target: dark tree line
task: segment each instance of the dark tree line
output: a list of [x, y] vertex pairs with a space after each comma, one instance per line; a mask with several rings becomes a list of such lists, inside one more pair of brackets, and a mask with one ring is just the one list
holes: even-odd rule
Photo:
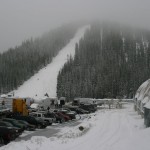
[[146, 81], [150, 76], [150, 48], [149, 44], [150, 40], [150, 32], [142, 30], [134, 29], [128, 27], [124, 27], [114, 24], [102, 23], [104, 24], [97, 23], [91, 24], [91, 29], [87, 30], [84, 36], [80, 41], [75, 47], [75, 54], [74, 58], [70, 57], [67, 62], [59, 73], [58, 78], [57, 91], [58, 97], [65, 96], [69, 101], [75, 97], [105, 98], [110, 97], [116, 98], [118, 96], [130, 98], [132, 97], [142, 82]]
[[0, 93], [6, 93], [11, 91], [15, 89], [25, 81], [35, 74], [37, 71], [52, 61], [52, 58], [58, 54], [59, 50], [65, 46], [75, 34], [77, 27], [77, 25], [65, 25], [61, 27], [60, 27], [45, 34], [42, 37], [34, 39], [35, 40], [31, 39], [23, 42], [21, 46], [18, 46], [14, 48], [11, 48], [7, 51], [1, 54], [0, 55]]

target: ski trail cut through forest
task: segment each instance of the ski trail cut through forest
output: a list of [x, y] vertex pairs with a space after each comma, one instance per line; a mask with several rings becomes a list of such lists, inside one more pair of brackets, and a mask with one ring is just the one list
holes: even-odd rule
[[29, 97], [33, 98], [37, 100], [43, 98], [46, 93], [50, 96], [48, 97], [56, 97], [56, 96], [57, 76], [59, 72], [59, 71], [67, 61], [67, 56], [71, 55], [74, 56], [75, 52], [75, 44], [80, 42], [78, 41], [84, 36], [85, 30], [89, 28], [89, 26], [84, 26], [78, 30], [73, 39], [70, 40], [69, 44], [68, 44], [61, 50], [60, 51], [57, 56], [53, 58], [52, 62], [45, 67], [41, 69], [38, 73], [33, 76], [16, 90], [14, 93], [15, 96], [24, 97]]

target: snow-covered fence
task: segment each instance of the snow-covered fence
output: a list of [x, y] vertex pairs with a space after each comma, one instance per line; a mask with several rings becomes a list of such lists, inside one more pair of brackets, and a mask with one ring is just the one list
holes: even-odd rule
[[116, 108], [121, 109], [124, 102], [121, 101], [123, 100], [117, 99], [105, 99], [104, 102], [104, 106], [108, 105], [109, 109]]

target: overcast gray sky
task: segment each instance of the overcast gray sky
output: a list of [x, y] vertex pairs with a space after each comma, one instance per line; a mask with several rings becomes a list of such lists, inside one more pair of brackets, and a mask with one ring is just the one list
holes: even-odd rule
[[43, 33], [64, 23], [80, 19], [84, 19], [99, 18], [105, 20], [117, 21], [137, 26], [150, 29], [150, 0], [0, 0], [0, 51], [4, 51], [11, 47], [22, 44], [21, 42], [32, 37], [36, 37], [41, 35]]

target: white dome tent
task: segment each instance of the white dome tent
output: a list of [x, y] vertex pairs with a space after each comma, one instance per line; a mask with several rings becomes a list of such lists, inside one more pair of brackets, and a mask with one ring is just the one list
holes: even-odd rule
[[137, 110], [139, 114], [142, 114], [140, 115], [144, 116], [144, 122], [147, 127], [150, 125], [150, 79], [149, 79], [143, 83], [138, 89], [135, 95], [135, 110]]

